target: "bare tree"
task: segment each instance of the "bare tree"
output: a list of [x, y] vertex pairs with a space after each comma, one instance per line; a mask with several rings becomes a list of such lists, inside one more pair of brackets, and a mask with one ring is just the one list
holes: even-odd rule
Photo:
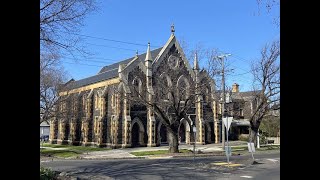
[[[222, 80], [221, 75], [223, 67], [222, 59], [218, 58], [218, 55], [220, 55], [220, 53], [218, 53], [218, 50], [214, 48], [210, 49], [208, 49], [205, 51], [205, 55], [206, 59], [205, 60], [207, 64], [206, 69], [212, 79], [215, 79], [216, 84], [216, 88], [222, 90]], [[225, 75], [226, 77], [226, 72], [229, 72], [229, 70], [227, 70], [227, 63], [225, 62]], [[217, 91], [216, 93], [217, 93], [220, 95], [222, 93]]]
[[277, 14], [274, 18], [273, 16], [273, 23], [278, 27], [280, 27], [280, 8], [279, 10], [280, 4], [280, 0], [256, 0], [256, 1], [258, 5], [258, 11], [259, 15], [261, 10], [260, 8], [262, 6], [263, 8], [262, 9], [266, 10], [266, 13], [269, 14], [270, 14], [271, 11], [275, 9], [278, 10], [278, 16]]
[[77, 44], [80, 38], [74, 33], [77, 33], [82, 25], [83, 20], [85, 16], [96, 9], [96, 0], [40, 0], [40, 44], [41, 52], [55, 54], [62, 49], [71, 52], [75, 50], [79, 50], [80, 52], [84, 52]]
[[[206, 70], [211, 78], [215, 80], [217, 90], [218, 89], [220, 89], [221, 83], [221, 77], [222, 63], [221, 59], [217, 58], [219, 54], [220, 54], [218, 49], [216, 48], [207, 48], [202, 44], [199, 41], [195, 46], [191, 47], [190, 46], [184, 38], [182, 37], [183, 38], [179, 38], [179, 43], [182, 48], [183, 49], [186, 56], [190, 63], [191, 64], [193, 63], [194, 55], [197, 53], [198, 58], [200, 62], [204, 62], [206, 65], [204, 69]], [[226, 68], [228, 67], [228, 64], [225, 64]]]
[[278, 108], [280, 109], [280, 64], [279, 66], [280, 58], [280, 42], [281, 41], [277, 40], [273, 42], [272, 41], [271, 45], [267, 45], [262, 49], [261, 54], [261, 59], [257, 62], [252, 64], [252, 70], [254, 77], [254, 85], [256, 90], [255, 92], [256, 108], [254, 109], [250, 119], [251, 130], [249, 136], [249, 142], [256, 142], [256, 136], [261, 122], [270, 110], [272, 105], [277, 104], [279, 105]]
[[40, 123], [49, 120], [57, 115], [56, 106], [59, 98], [58, 91], [59, 86], [65, 82], [66, 74], [63, 69], [59, 64], [59, 60], [61, 55], [61, 50], [65, 50], [70, 53], [76, 50], [79, 52], [86, 52], [78, 45], [79, 37], [75, 34], [79, 31], [85, 16], [96, 9], [96, 0], [40, 0], [40, 74]]
[[[209, 81], [205, 83], [200, 84], [197, 86], [191, 81], [186, 82], [180, 78], [184, 67], [180, 67], [174, 71], [177, 72], [170, 75], [170, 80], [163, 74], [158, 77], [153, 77], [154, 87], [156, 87], [153, 92], [146, 91], [142, 91], [141, 86], [135, 82], [126, 84], [131, 90], [131, 97], [122, 96], [124, 100], [125, 98], [129, 99], [131, 103], [136, 104], [140, 104], [151, 108], [155, 114], [155, 117], [160, 120], [167, 130], [168, 134], [169, 148], [169, 152], [174, 153], [178, 153], [179, 139], [178, 141], [180, 121], [183, 119], [187, 121], [190, 126], [196, 123], [192, 121], [188, 115], [191, 108], [195, 108], [195, 104], [204, 100], [199, 96], [207, 95], [206, 88], [210, 87]], [[195, 142], [194, 141], [193, 132], [192, 128], [190, 128], [191, 137], [191, 141]], [[150, 102], [148, 99], [149, 94], [154, 96], [154, 100]]]
[[63, 70], [59, 65], [57, 61], [57, 56], [52, 56], [52, 54], [46, 55], [41, 54], [43, 55], [40, 56], [41, 61], [40, 62], [40, 124], [44, 121], [48, 122], [50, 119], [56, 116], [56, 106], [58, 102], [59, 97], [58, 92], [60, 86], [64, 81], [65, 83], [66, 76], [65, 72]]

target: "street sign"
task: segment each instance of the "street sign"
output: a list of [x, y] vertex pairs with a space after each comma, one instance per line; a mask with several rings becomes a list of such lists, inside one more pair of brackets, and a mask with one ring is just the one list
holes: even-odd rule
[[193, 131], [195, 134], [196, 130], [196, 126], [193, 126]]
[[226, 156], [231, 156], [231, 147], [229, 146], [225, 146], [225, 150]]
[[227, 129], [228, 132], [233, 119], [233, 117], [225, 117], [227, 118], [222, 118], [223, 121], [225, 126]]
[[248, 143], [248, 148], [249, 152], [255, 152], [255, 150], [254, 143]]

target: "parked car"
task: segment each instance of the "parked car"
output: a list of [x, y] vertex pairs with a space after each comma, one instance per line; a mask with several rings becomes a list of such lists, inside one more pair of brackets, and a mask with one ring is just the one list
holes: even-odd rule
[[49, 135], [43, 135], [41, 136], [40, 137], [40, 141], [49, 141]]

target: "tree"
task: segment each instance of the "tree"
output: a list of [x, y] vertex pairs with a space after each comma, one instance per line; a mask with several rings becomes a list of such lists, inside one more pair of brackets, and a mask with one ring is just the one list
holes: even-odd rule
[[266, 116], [261, 123], [259, 130], [268, 137], [277, 137], [278, 133], [280, 130], [280, 117], [272, 116]]
[[[215, 80], [215, 84], [217, 89], [221, 89], [221, 77], [222, 63], [221, 59], [217, 58], [220, 54], [218, 49], [216, 48], [208, 48], [199, 42], [195, 45], [196, 46], [190, 47], [190, 46], [184, 38], [179, 38], [179, 43], [183, 50], [187, 58], [192, 65], [192, 60], [194, 59], [194, 55], [197, 54], [199, 60], [200, 60], [206, 64], [205, 69], [208, 74], [211, 78]], [[225, 66], [227, 70], [228, 66], [228, 65], [225, 61]], [[227, 72], [229, 71], [228, 69]]]
[[249, 142], [256, 142], [256, 136], [260, 125], [265, 116], [267, 116], [271, 109], [271, 106], [278, 104], [278, 109], [280, 109], [280, 64], [279, 66], [280, 58], [280, 41], [276, 40], [269, 45], [268, 44], [262, 49], [261, 54], [261, 59], [255, 63], [252, 64], [252, 70], [254, 78], [255, 94], [256, 105], [250, 118], [250, 125]]
[[[184, 66], [179, 65], [174, 71], [170, 70], [161, 74], [160, 76], [153, 76], [152, 82], [154, 82], [153, 87], [157, 87], [152, 91], [142, 91], [141, 87], [139, 82], [133, 81], [133, 83], [125, 83], [130, 88], [131, 96], [121, 96], [123, 100], [125, 99], [129, 99], [130, 103], [139, 104], [152, 109], [155, 115], [156, 119], [159, 119], [166, 128], [168, 133], [169, 148], [169, 152], [174, 153], [179, 152], [178, 148], [179, 144], [178, 135], [179, 137], [179, 131], [180, 121], [183, 119], [187, 121], [190, 126], [195, 123], [188, 117], [188, 113], [191, 108], [194, 108], [196, 103], [197, 103], [203, 100], [199, 97], [206, 94], [206, 88], [210, 86], [209, 82], [196, 85], [192, 80], [181, 78], [183, 74], [186, 70]], [[195, 142], [194, 141], [193, 132], [192, 128], [190, 128], [191, 137], [191, 141]], [[151, 94], [154, 98], [153, 101], [149, 101], [149, 97]], [[170, 71], [174, 73], [170, 73], [170, 78], [167, 73]], [[177, 64], [183, 64], [182, 62]], [[120, 93], [119, 91], [116, 93]]]
[[273, 10], [277, 10], [277, 16], [276, 14], [274, 18], [273, 16], [273, 23], [278, 27], [280, 27], [280, 8], [279, 10], [280, 4], [280, 0], [256, 0], [256, 1], [258, 5], [258, 10], [260, 14], [260, 7], [263, 6], [265, 7], [262, 9], [266, 10], [267, 15], [268, 14], [271, 14], [272, 9]]
[[59, 86], [65, 82], [66, 76], [64, 70], [60, 67], [58, 62], [57, 60], [58, 56], [50, 54], [44, 55], [43, 54], [39, 56], [41, 60], [40, 63], [40, 124], [44, 121], [48, 122], [49, 121], [56, 116], [56, 106], [58, 102], [59, 97], [58, 95]]
[[58, 53], [61, 49], [61, 48], [70, 52], [77, 50], [83, 53], [83, 50], [79, 47], [77, 45], [79, 38], [75, 33], [77, 33], [82, 25], [83, 20], [85, 16], [96, 9], [95, 3], [96, 4], [95, 0], [40, 0], [40, 43], [41, 53], [45, 52], [46, 54], [50, 53], [54, 55]]
[[79, 31], [85, 16], [96, 9], [96, 0], [40, 0], [40, 123], [49, 120], [57, 115], [55, 108], [58, 102], [58, 87], [65, 82], [66, 76], [64, 70], [59, 64], [60, 57], [62, 53], [61, 49], [71, 53], [75, 50], [79, 52], [86, 52], [78, 46], [79, 38], [76, 34]]

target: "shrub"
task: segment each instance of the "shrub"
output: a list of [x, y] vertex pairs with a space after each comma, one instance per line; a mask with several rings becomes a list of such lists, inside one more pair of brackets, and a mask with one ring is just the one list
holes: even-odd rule
[[266, 135], [265, 133], [261, 133], [260, 135], [260, 139], [258, 140], [260, 140], [260, 144], [267, 144], [267, 140]]
[[246, 141], [247, 142], [249, 138], [250, 137], [246, 134], [240, 134], [239, 136], [239, 140], [242, 141]]
[[50, 169], [51, 168], [40, 167], [40, 180], [51, 180], [55, 179], [55, 172]]

